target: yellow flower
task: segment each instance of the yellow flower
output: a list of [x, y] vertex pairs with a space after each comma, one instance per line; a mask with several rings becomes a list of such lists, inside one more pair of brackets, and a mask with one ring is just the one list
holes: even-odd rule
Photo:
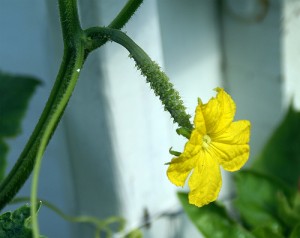
[[246, 120], [242, 120], [233, 122], [236, 109], [235, 103], [229, 95], [221, 88], [216, 88], [217, 94], [216, 98], [211, 98], [207, 104], [203, 104], [200, 99], [196, 109], [194, 121], [194, 127], [189, 140], [185, 145], [184, 152], [177, 157], [173, 158], [167, 171], [167, 175], [170, 181], [177, 186], [184, 186], [187, 177], [191, 173], [188, 184], [190, 188], [189, 199], [190, 203], [200, 207], [216, 200], [221, 189], [222, 181], [220, 170], [220, 164], [226, 171], [235, 171], [240, 169], [248, 160], [249, 154], [250, 122]]

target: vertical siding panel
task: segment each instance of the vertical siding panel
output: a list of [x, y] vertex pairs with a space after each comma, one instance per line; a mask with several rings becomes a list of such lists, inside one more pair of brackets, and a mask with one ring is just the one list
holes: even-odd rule
[[[165, 69], [171, 80], [180, 93], [189, 113], [193, 116], [197, 103], [198, 96], [205, 102], [215, 95], [213, 88], [223, 85], [221, 71], [220, 72], [221, 60], [220, 43], [217, 12], [216, 5], [216, 1], [194, 0], [189, 1], [173, 0], [165, 0], [163, 1], [158, 1], [158, 7], [161, 30], [164, 62], [165, 62]], [[174, 233], [181, 237], [202, 237], [192, 223], [184, 216], [180, 216], [177, 225], [178, 229]], [[186, 139], [179, 137], [176, 133], [172, 133], [172, 144], [175, 150], [182, 151]], [[224, 181], [222, 191], [220, 195], [221, 199], [228, 194], [227, 179], [223, 176]]]
[[286, 107], [293, 101], [295, 107], [299, 110], [300, 108], [300, 82], [299, 78], [300, 72], [299, 68], [300, 62], [300, 35], [299, 31], [300, 27], [300, 20], [299, 16], [300, 6], [300, 2], [298, 1], [285, 0], [283, 10], [283, 26], [282, 30], [283, 36], [282, 52], [283, 62], [284, 94], [284, 103]]
[[257, 15], [260, 11], [259, 1], [249, 1], [241, 2], [226, 0], [224, 3], [224, 16], [223, 21], [225, 62], [225, 73], [226, 85], [228, 89], [237, 103], [237, 119], [245, 118], [250, 119], [252, 124], [251, 147], [251, 158], [254, 158], [259, 152], [280, 120], [283, 112], [282, 107], [282, 96], [281, 39], [281, 7], [282, 5], [280, 0], [270, 0], [268, 9], [265, 15], [260, 22], [254, 20]]

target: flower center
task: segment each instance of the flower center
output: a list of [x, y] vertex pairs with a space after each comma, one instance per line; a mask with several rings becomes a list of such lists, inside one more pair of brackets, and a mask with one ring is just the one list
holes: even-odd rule
[[208, 135], [204, 135], [203, 138], [202, 148], [205, 149], [207, 149], [208, 148], [211, 141], [211, 139]]

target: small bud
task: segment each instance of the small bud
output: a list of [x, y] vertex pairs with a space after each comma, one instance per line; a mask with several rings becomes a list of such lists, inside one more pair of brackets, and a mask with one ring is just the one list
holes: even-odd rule
[[184, 136], [185, 138], [190, 139], [191, 134], [191, 130], [190, 130], [186, 128], [181, 127], [181, 128], [176, 129], [177, 134], [180, 135]]
[[182, 153], [172, 150], [172, 146], [169, 150], [169, 153], [172, 155], [176, 156], [180, 156], [181, 154]]

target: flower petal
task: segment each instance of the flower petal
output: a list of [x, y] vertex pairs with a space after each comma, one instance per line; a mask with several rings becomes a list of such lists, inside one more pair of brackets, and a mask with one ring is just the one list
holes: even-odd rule
[[219, 166], [216, 160], [207, 152], [202, 151], [198, 155], [197, 165], [193, 171], [189, 181], [190, 192], [189, 195], [189, 203], [193, 204], [200, 207], [216, 200], [220, 191], [222, 183], [222, 180]]
[[212, 138], [211, 148], [214, 152], [218, 159], [218, 162], [222, 165], [225, 170], [230, 171], [234, 171], [238, 170], [245, 164], [249, 157], [249, 145], [248, 145], [250, 137], [250, 122], [245, 120], [240, 120], [242, 121], [233, 122], [227, 130], [223, 133], [213, 137]]
[[216, 149], [219, 151], [218, 156], [219, 154], [218, 160], [220, 165], [226, 170], [231, 172], [239, 170], [247, 161], [249, 157], [249, 146], [248, 144], [240, 145], [230, 145], [214, 142], [216, 143], [212, 143], [214, 147], [214, 149]]
[[198, 132], [198, 130], [193, 130], [191, 136], [189, 140], [186, 144], [184, 150], [184, 152], [179, 156], [175, 158], [173, 158], [171, 162], [167, 171], [167, 175], [170, 181], [174, 184], [178, 186], [184, 186], [187, 177], [190, 173], [192, 169], [196, 166], [197, 161], [196, 163], [197, 156], [200, 152], [202, 143], [202, 139], [203, 135]]
[[203, 105], [201, 100], [199, 98], [198, 100], [198, 104], [196, 108], [195, 113], [194, 121], [195, 129], [197, 129], [201, 134], [205, 135], [206, 133], [206, 126], [205, 121], [203, 116], [202, 107]]
[[184, 186], [186, 180], [191, 171], [195, 166], [195, 158], [191, 158], [184, 155], [184, 153], [178, 157], [172, 159], [167, 171], [167, 175], [170, 181], [177, 186]]
[[202, 106], [202, 110], [206, 126], [207, 134], [212, 135], [218, 134], [228, 127], [233, 120], [235, 114], [236, 108], [236, 106], [234, 102], [230, 96], [221, 88], [217, 88], [216, 91], [218, 92], [216, 98], [211, 98], [207, 104], [203, 104]]
[[231, 123], [227, 130], [220, 134], [212, 136], [212, 140], [215, 141], [222, 143], [229, 144], [245, 144], [249, 143], [250, 137], [250, 122], [246, 120], [240, 120]]

